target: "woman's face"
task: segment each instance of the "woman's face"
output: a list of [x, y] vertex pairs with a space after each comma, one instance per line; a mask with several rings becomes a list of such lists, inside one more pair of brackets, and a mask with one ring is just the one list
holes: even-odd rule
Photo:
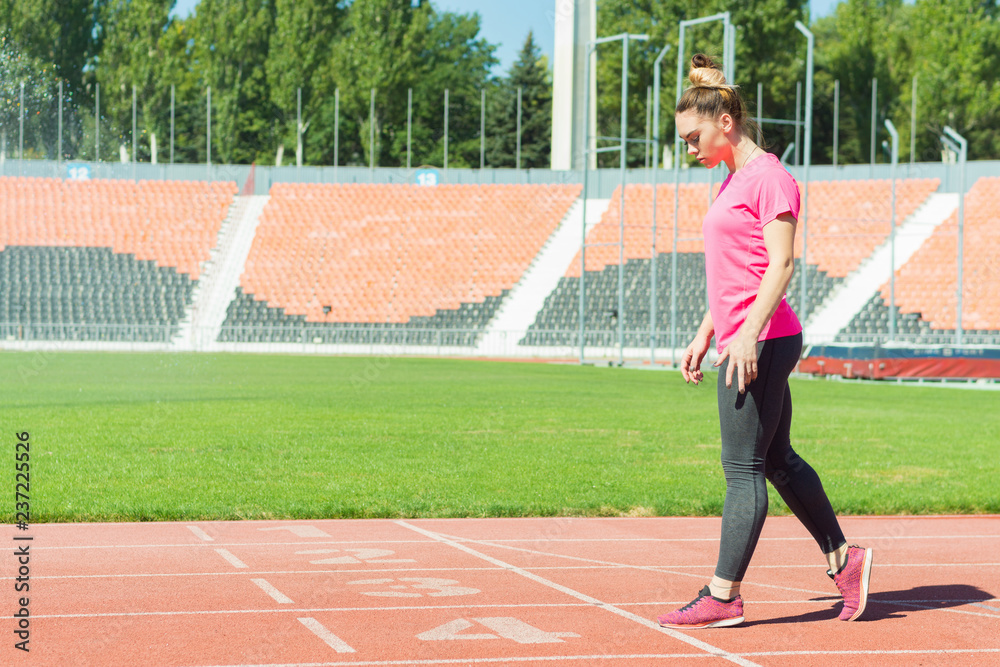
[[717, 120], [710, 119], [699, 116], [695, 110], [690, 109], [676, 115], [676, 126], [681, 140], [686, 141], [688, 153], [694, 156], [707, 168], [713, 168], [721, 162], [732, 156], [732, 146], [727, 137], [726, 129], [733, 127], [732, 119], [728, 114], [724, 114]]

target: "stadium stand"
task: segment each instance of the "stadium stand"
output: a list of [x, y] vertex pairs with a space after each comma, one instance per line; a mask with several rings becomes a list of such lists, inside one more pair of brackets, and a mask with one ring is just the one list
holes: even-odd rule
[[219, 341], [395, 342], [414, 344], [471, 345], [581, 193], [580, 185], [445, 185], [430, 187], [407, 185], [357, 185], [275, 184], [263, 213], [237, 292], [220, 334]]
[[[809, 240], [806, 270], [808, 274], [807, 312], [814, 312], [832, 290], [889, 236], [891, 185], [888, 180], [814, 181], [810, 189], [808, 226]], [[586, 344], [605, 345], [617, 343], [618, 282], [621, 194], [618, 188], [601, 222], [588, 234], [588, 244], [605, 244], [586, 249]], [[626, 187], [625, 208], [625, 345], [649, 345], [650, 249], [652, 234], [652, 185], [634, 185]], [[708, 184], [682, 184], [679, 189], [678, 270], [678, 328], [684, 338], [695, 332], [705, 312], [705, 276], [701, 224], [709, 205]], [[521, 345], [555, 345], [578, 344], [580, 257], [578, 253], [558, 287], [549, 297]], [[657, 311], [658, 345], [666, 344], [670, 323], [671, 250], [673, 235], [673, 185], [659, 185], [657, 195]], [[939, 185], [938, 179], [905, 179], [897, 181], [897, 224], [902, 224]], [[800, 230], [796, 237], [796, 272], [786, 297], [800, 311], [801, 259], [804, 238]]]
[[[957, 326], [957, 278], [958, 216], [957, 211], [932, 234], [916, 253], [896, 274], [897, 334], [919, 344], [953, 343]], [[1000, 344], [1000, 229], [996, 224], [995, 203], [1000, 195], [1000, 178], [980, 178], [967, 193], [965, 203], [963, 302], [963, 342], [967, 344]], [[887, 335], [889, 328], [890, 285], [888, 281], [880, 287], [866, 306], [836, 338], [842, 342], [868, 342]]]
[[185, 313], [204, 261], [210, 260], [210, 252], [235, 193], [235, 184], [220, 182], [99, 180], [78, 181], [44, 178], [0, 178], [0, 277], [0, 325], [4, 339], [143, 340], [169, 341]]

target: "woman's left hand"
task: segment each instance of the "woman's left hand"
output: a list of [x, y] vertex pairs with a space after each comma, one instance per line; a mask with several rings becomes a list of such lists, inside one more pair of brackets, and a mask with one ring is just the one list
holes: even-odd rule
[[750, 337], [740, 331], [720, 355], [714, 366], [719, 367], [728, 357], [729, 363], [726, 374], [726, 386], [731, 388], [734, 369], [737, 375], [739, 393], [744, 393], [747, 385], [757, 377], [757, 342], [756, 337]]

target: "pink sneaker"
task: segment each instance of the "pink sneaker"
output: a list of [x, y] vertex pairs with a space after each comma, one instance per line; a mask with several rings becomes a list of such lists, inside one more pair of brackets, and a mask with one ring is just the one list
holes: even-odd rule
[[715, 627], [722, 627], [738, 625], [744, 621], [742, 597], [737, 596], [731, 601], [720, 600], [711, 595], [709, 587], [705, 585], [695, 600], [680, 609], [658, 617], [659, 624], [663, 627], [681, 629], [697, 629]]
[[838, 619], [846, 621], [853, 621], [859, 618], [865, 611], [869, 588], [871, 567], [873, 562], [873, 550], [852, 545], [848, 549], [848, 558], [841, 571], [835, 574], [828, 570], [827, 573], [835, 582], [844, 599], [844, 604]]

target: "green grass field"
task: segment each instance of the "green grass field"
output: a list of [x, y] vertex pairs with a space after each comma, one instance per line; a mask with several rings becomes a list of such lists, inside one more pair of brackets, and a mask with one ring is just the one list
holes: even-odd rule
[[[15, 433], [30, 432], [32, 522], [79, 521], [379, 517], [585, 515], [719, 515], [724, 495], [713, 375], [699, 387], [685, 385], [677, 373], [558, 365], [433, 359], [241, 355], [6, 352], [0, 356], [3, 437], [7, 442], [5, 523], [13, 519]], [[795, 379], [793, 437], [797, 451], [819, 471], [836, 510], [841, 514], [1000, 513], [1000, 396], [997, 392]], [[772, 492], [771, 513], [787, 513], [779, 497]]]

